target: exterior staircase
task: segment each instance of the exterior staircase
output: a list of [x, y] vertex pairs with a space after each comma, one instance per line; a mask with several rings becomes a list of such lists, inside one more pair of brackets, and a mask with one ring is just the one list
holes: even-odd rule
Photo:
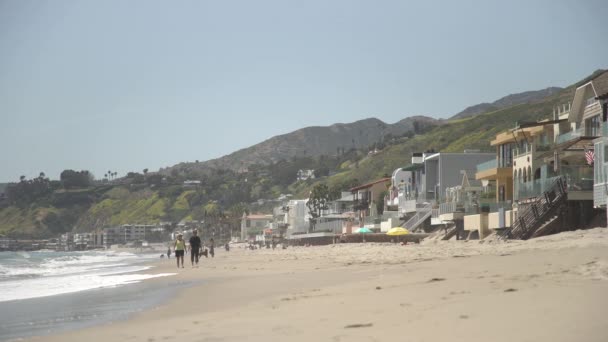
[[456, 224], [452, 224], [446, 231], [446, 233], [442, 240], [449, 240], [453, 237], [458, 233], [458, 230]]
[[402, 227], [407, 229], [408, 231], [413, 232], [417, 228], [427, 219], [431, 216], [432, 212], [432, 203], [427, 203], [422, 206], [418, 208], [416, 214], [413, 216], [402, 225]]
[[502, 238], [520, 239], [525, 240], [534, 237], [545, 235], [551, 233], [555, 228], [555, 223], [559, 221], [560, 210], [567, 200], [566, 185], [564, 178], [558, 178], [549, 189], [540, 196], [520, 207], [523, 208], [518, 211], [518, 218], [513, 222], [512, 229], [503, 231]]
[[547, 235], [550, 234], [559, 232], [560, 228], [560, 221], [561, 215], [557, 214], [549, 218], [537, 229], [535, 231], [530, 238], [534, 238]]

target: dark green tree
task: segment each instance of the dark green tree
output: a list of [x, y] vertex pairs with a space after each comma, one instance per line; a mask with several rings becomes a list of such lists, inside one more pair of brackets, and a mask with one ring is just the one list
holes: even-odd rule
[[315, 185], [311, 191], [307, 204], [311, 218], [310, 222], [309, 233], [313, 231], [316, 224], [317, 219], [321, 216], [322, 211], [328, 209], [329, 197], [329, 190], [326, 184], [320, 183]]

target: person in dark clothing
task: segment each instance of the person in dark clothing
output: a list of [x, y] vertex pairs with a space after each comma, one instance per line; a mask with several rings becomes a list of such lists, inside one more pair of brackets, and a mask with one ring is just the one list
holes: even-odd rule
[[189, 240], [190, 245], [191, 261], [192, 267], [196, 266], [197, 267], [198, 267], [199, 257], [199, 253], [201, 246], [201, 240], [199, 236], [198, 235], [198, 231], [195, 229], [192, 236]]
[[209, 248], [209, 254], [213, 259], [214, 255], [214, 243], [215, 243], [213, 238], [210, 239]]
[[170, 258], [171, 252], [170, 246], [167, 251], [167, 258]]

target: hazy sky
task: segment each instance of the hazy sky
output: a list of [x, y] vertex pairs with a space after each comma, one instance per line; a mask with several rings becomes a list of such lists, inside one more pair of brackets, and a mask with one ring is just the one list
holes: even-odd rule
[[123, 175], [128, 171], [154, 170], [183, 161], [207, 160], [305, 126], [349, 122], [373, 116], [391, 124], [412, 114], [446, 118], [472, 104], [495, 100], [507, 94], [553, 86], [567, 86], [599, 68], [608, 68], [608, 1], [284, 1], [52, 1], [0, 0], [0, 181], [16, 181], [20, 175], [37, 176], [41, 170], [55, 180], [63, 169], [89, 169], [100, 179], [108, 169]]

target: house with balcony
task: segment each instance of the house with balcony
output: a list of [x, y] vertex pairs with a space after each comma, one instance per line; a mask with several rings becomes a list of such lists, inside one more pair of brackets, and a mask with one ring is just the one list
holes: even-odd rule
[[550, 150], [554, 136], [553, 127], [566, 119], [560, 120], [546, 120], [538, 122], [517, 124], [515, 128], [507, 130], [496, 135], [495, 139], [491, 141], [490, 145], [496, 148], [495, 158], [484, 163], [478, 164], [476, 168], [475, 179], [481, 181], [483, 187], [482, 200], [476, 212], [467, 212], [464, 218], [464, 230], [478, 230], [480, 238], [484, 238], [494, 230], [511, 227], [513, 217], [512, 204], [518, 197], [520, 192], [533, 188], [534, 182], [540, 182], [542, 162], [535, 157], [540, 153], [544, 153]]
[[[413, 154], [411, 165], [403, 170], [412, 172], [410, 197], [399, 207], [400, 211], [408, 214], [403, 227], [411, 231], [430, 224], [444, 224], [439, 216], [448, 213], [447, 211], [441, 212], [441, 204], [449, 201], [447, 189], [463, 185], [463, 175], [475, 175], [474, 170], [477, 164], [483, 163], [495, 158], [495, 154], [475, 151], [465, 151], [461, 153], [429, 152]], [[451, 210], [452, 206], [444, 205], [444, 210]], [[409, 213], [415, 208], [413, 215]]]
[[[576, 89], [572, 102], [554, 107], [552, 119], [536, 122], [519, 124], [513, 129], [498, 135], [491, 145], [504, 146], [502, 150], [498, 148], [495, 161], [478, 167], [477, 179], [493, 181], [498, 185], [502, 183], [499, 178], [507, 179], [505, 185], [508, 185], [507, 171], [508, 167], [508, 156], [504, 153], [510, 149], [512, 154], [513, 210], [511, 216], [505, 211], [505, 216], [498, 225], [482, 215], [478, 218], [465, 216], [465, 225], [480, 221], [480, 238], [493, 229], [505, 228], [505, 235], [512, 238], [525, 239], [567, 230], [585, 227], [597, 213], [593, 210], [594, 202], [594, 181], [600, 189], [604, 169], [598, 165], [593, 165], [594, 159], [603, 158], [601, 148], [602, 123], [605, 122], [599, 97], [598, 89], [608, 92], [608, 73], [604, 72]], [[504, 191], [499, 189], [496, 194], [497, 204], [504, 198], [508, 202], [509, 195], [506, 186]], [[597, 188], [596, 197], [601, 192]], [[507, 223], [512, 218], [511, 227]]]
[[356, 227], [362, 227], [366, 226], [370, 228], [380, 228], [380, 222], [378, 218], [377, 205], [376, 205], [378, 201], [384, 201], [384, 197], [383, 193], [389, 190], [391, 182], [391, 178], [383, 178], [366, 184], [355, 187], [350, 190], [353, 195], [353, 209], [356, 222]]
[[596, 96], [596, 98], [599, 102], [602, 109], [602, 126], [601, 137], [594, 141], [594, 197], [594, 207], [597, 208], [607, 209], [608, 187], [608, 121], [605, 120], [608, 116], [608, 92]]
[[407, 171], [402, 168], [397, 168], [399, 169], [394, 170], [391, 177], [391, 186], [387, 195], [385, 203], [387, 207], [399, 207], [399, 203], [409, 196], [412, 192], [412, 171]]

